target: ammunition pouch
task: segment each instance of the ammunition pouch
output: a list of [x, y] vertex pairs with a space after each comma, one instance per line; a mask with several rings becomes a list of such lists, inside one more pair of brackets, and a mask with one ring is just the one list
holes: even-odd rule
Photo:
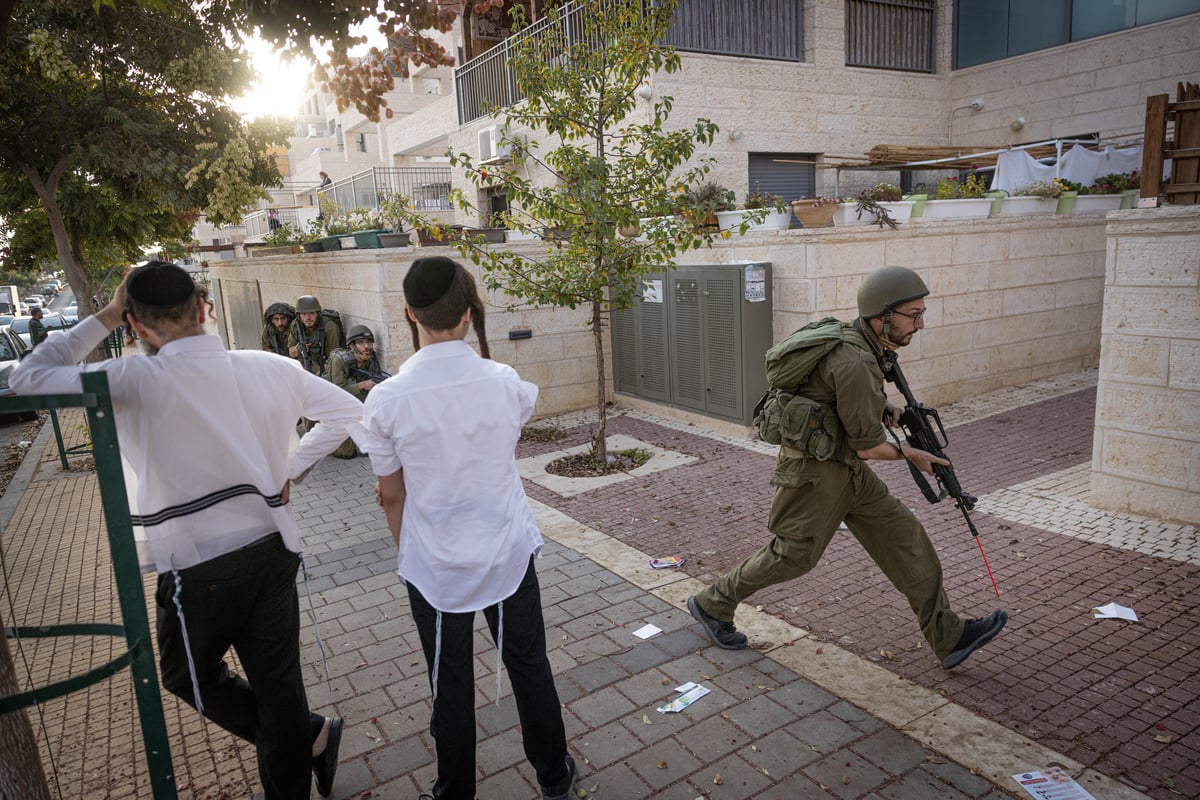
[[768, 443], [783, 445], [794, 449], [806, 456], [822, 461], [840, 457], [844, 450], [844, 434], [835, 410], [829, 406], [800, 395], [777, 389], [769, 389], [756, 407], [754, 426], [760, 439]]

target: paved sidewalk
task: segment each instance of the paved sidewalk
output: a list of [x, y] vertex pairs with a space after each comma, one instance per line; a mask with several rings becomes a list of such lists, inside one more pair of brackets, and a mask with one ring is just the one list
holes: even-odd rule
[[[956, 510], [925, 504], [902, 466], [888, 465], [880, 473], [926, 522], [943, 556], [951, 601], [973, 615], [1002, 603], [1014, 617], [1002, 636], [954, 672], [944, 672], [924, 646], [909, 611], [850, 536], [839, 537], [811, 576], [757, 596], [737, 617], [755, 648], [731, 653], [709, 646], [681, 604], [688, 595], [764, 541], [771, 449], [710, 426], [630, 410], [610, 420], [610, 430], [693, 459], [650, 474], [566, 497], [526, 481], [547, 545], [539, 566], [552, 660], [583, 788], [594, 798], [995, 798], [1020, 796], [1010, 774], [1056, 763], [1067, 767], [1098, 799], [1200, 797], [1200, 639], [1195, 630], [1200, 579], [1194, 529], [1093, 511], [1085, 505], [1094, 375], [1011, 390], [942, 413], [947, 422], [972, 421], [951, 430], [950, 450], [964, 485], [982, 496], [976, 519], [1004, 597], [996, 601], [973, 542]], [[324, 461], [292, 496], [302, 526], [312, 599], [328, 658], [328, 682], [307, 620], [303, 651], [313, 707], [347, 718], [334, 797], [416, 798], [433, 780], [427, 677], [366, 459]], [[116, 612], [94, 474], [60, 472], [52, 438], [44, 433], [0, 507], [0, 540], [8, 576], [5, 625], [112, 620]], [[65, 798], [149, 797], [128, 672], [90, 689], [47, 704], [33, 718], [48, 771], [57, 775]], [[258, 785], [252, 750], [171, 698], [164, 700], [181, 798], [249, 798]], [[480, 800], [536, 798], [532, 773], [524, 760], [506, 676], [496, 705], [495, 651], [479, 618], [477, 649]], [[101, 638], [22, 641], [16, 668], [37, 686], [112, 658], [115, 645]], [[586, 414], [556, 420], [567, 434], [560, 442], [522, 445], [518, 456], [530, 459], [587, 441]], [[678, 715], [655, 712], [687, 680], [713, 691]], [[1092, 620], [1088, 608], [1111, 601], [1136, 608], [1139, 624]], [[681, 570], [652, 571], [647, 558], [674, 553], [688, 559]], [[648, 622], [664, 632], [644, 642], [631, 633]]]

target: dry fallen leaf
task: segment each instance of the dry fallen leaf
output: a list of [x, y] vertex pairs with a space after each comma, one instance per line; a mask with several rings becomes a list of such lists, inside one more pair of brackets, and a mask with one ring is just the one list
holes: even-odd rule
[[723, 784], [723, 777], [718, 772], [713, 779], [713, 783], [719, 785]]
[[668, 685], [670, 681], [667, 677], [663, 677], [661, 680], [661, 684], [665, 686], [666, 685]]
[[656, 763], [657, 768], [662, 769], [666, 769], [668, 765], [665, 760], [661, 760]]
[[841, 781], [843, 785], [849, 785], [850, 781], [850, 780], [849, 776], [843, 776], [842, 781]]
[[1169, 735], [1163, 735], [1155, 735], [1154, 738], [1156, 742], [1167, 744], [1173, 741], [1173, 737]]
[[642, 718], [643, 723], [647, 725], [651, 725], [652, 723], [648, 716], [644, 714]]

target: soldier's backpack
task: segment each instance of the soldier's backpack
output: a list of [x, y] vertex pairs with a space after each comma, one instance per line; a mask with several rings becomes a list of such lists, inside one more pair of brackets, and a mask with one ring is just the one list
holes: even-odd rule
[[759, 439], [772, 444], [782, 444], [797, 448], [820, 460], [825, 460], [835, 455], [839, 441], [840, 426], [834, 409], [796, 393], [822, 359], [844, 340], [862, 346], [857, 336], [846, 337], [843, 323], [836, 318], [828, 317], [802, 327], [768, 350], [765, 359], [769, 388], [755, 407], [754, 425]]
[[339, 333], [340, 342], [339, 346], [345, 346], [345, 331], [340, 313], [336, 310], [323, 308], [321, 311], [321, 330], [324, 331], [324, 322], [331, 319], [335, 324]]

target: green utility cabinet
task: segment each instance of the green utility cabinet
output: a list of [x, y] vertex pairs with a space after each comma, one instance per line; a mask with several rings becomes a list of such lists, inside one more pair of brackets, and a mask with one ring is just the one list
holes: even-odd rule
[[618, 392], [750, 425], [757, 401], [766, 389], [763, 356], [772, 343], [772, 278], [770, 262], [743, 262], [718, 265], [681, 265], [672, 271], [649, 275], [644, 281], [641, 301], [632, 308], [613, 313], [611, 324], [614, 388]]

